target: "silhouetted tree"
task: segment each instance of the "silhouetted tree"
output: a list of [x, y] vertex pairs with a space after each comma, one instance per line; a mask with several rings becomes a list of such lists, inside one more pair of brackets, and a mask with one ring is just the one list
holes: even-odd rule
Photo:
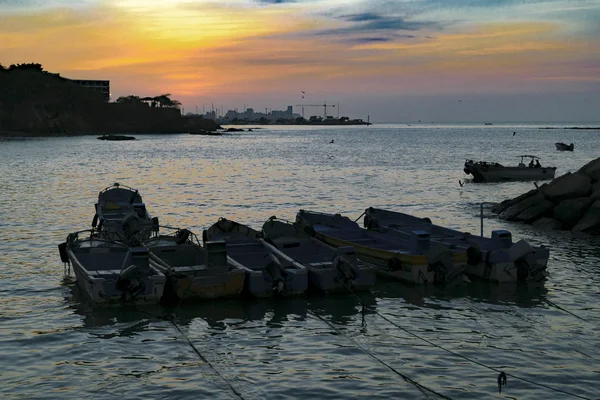
[[119, 97], [116, 101], [116, 103], [125, 104], [142, 104], [142, 98], [141, 100], [139, 96], [132, 95], [128, 95], [130, 96], [123, 96]]
[[5, 65], [0, 64], [0, 71], [3, 72], [8, 72], [16, 70], [35, 70], [43, 73], [43, 69], [41, 64], [37, 63], [23, 63], [21, 64], [12, 64], [8, 67], [3, 66]]
[[36, 70], [42, 72], [43, 70], [42, 65], [38, 63], [24, 63], [20, 64], [11, 64], [9, 68], [9, 71], [14, 70]]
[[181, 104], [179, 101], [170, 98], [171, 94], [167, 93], [168, 94], [164, 94], [154, 97], [153, 99], [159, 107], [174, 108], [180, 108]]

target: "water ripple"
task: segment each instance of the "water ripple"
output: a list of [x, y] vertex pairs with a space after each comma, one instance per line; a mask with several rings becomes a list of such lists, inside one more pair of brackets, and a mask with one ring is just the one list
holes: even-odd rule
[[[12, 398], [196, 398], [237, 399], [232, 387], [247, 399], [438, 398], [437, 393], [450, 398], [485, 399], [497, 394], [496, 369], [509, 373], [509, 383], [501, 396], [516, 398], [563, 398], [543, 384], [588, 398], [597, 397], [600, 390], [600, 341], [596, 332], [600, 319], [600, 240], [563, 232], [546, 232], [530, 226], [500, 221], [486, 206], [482, 215], [485, 235], [493, 229], [510, 229], [515, 237], [551, 247], [550, 280], [541, 286], [472, 284], [450, 291], [382, 282], [370, 295], [293, 298], [285, 301], [221, 301], [170, 309], [155, 307], [93, 310], [70, 279], [64, 277], [56, 246], [69, 232], [90, 227], [98, 191], [116, 181], [140, 189], [150, 212], [167, 225], [186, 226], [198, 232], [225, 216], [259, 228], [271, 214], [291, 221], [300, 208], [344, 213], [356, 219], [368, 205], [403, 210], [467, 232], [480, 233], [480, 202], [497, 202], [531, 189], [531, 183], [473, 184], [462, 173], [464, 158], [492, 158], [507, 164], [524, 151], [540, 155], [544, 165], [558, 165], [558, 174], [573, 171], [597, 155], [600, 138], [591, 132], [541, 131], [532, 126], [519, 126], [519, 136], [512, 137], [513, 127], [439, 126], [418, 127], [372, 126], [367, 128], [303, 127], [271, 128], [216, 138], [185, 135], [144, 135], [128, 144], [100, 143], [92, 137], [4, 140], [0, 141], [0, 172], [4, 182], [0, 198], [0, 348], [3, 383], [0, 394]], [[568, 155], [554, 150], [554, 141], [578, 142], [578, 150]], [[162, 317], [174, 313], [183, 335]], [[206, 361], [194, 354], [188, 338]]]

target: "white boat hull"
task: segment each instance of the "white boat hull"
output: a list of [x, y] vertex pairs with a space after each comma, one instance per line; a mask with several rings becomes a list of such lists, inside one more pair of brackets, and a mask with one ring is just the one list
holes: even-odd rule
[[309, 236], [299, 225], [280, 221], [272, 218], [263, 224], [262, 230], [272, 251], [277, 253], [279, 257], [290, 263], [299, 263], [308, 269], [309, 289], [321, 292], [329, 293], [367, 290], [374, 285], [376, 280], [374, 267], [365, 265], [357, 260], [354, 247], [337, 249]]
[[260, 233], [247, 226], [220, 217], [217, 222], [203, 232], [203, 242], [219, 240], [226, 242], [228, 263], [246, 271], [246, 276], [244, 292], [249, 295], [260, 298], [284, 296], [294, 296], [304, 294], [308, 287], [308, 270], [302, 265], [284, 260], [279, 252], [262, 239]]
[[[122, 271], [121, 266], [113, 263], [106, 264], [101, 268], [91, 270], [85, 267], [81, 260], [82, 256], [77, 254], [71, 249], [67, 249], [67, 253], [75, 275], [77, 284], [90, 300], [94, 306], [120, 306], [128, 304], [142, 305], [143, 304], [158, 304], [162, 297], [164, 290], [166, 278], [163, 274], [155, 270], [152, 271], [152, 275], [144, 277], [141, 280], [143, 287], [142, 291], [133, 296], [129, 296], [117, 287], [117, 282]], [[106, 248], [97, 248], [90, 251], [101, 250], [95, 257], [101, 258]]]

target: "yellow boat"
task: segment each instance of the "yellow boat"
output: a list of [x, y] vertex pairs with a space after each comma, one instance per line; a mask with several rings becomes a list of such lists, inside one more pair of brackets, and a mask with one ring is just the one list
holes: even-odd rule
[[334, 247], [353, 246], [360, 259], [377, 267], [377, 273], [382, 276], [416, 284], [429, 283], [445, 285], [460, 282], [466, 279], [464, 273], [467, 260], [467, 253], [463, 250], [454, 250], [442, 245], [431, 243], [428, 232], [418, 230], [412, 231], [407, 239], [390, 236], [361, 228], [357, 223], [339, 214], [330, 214], [300, 210], [296, 217], [296, 222], [318, 239]]
[[[225, 243], [221, 241], [208, 242], [201, 246], [195, 234], [186, 229], [180, 229], [171, 234], [160, 234], [142, 242], [149, 250], [150, 265], [164, 273], [167, 279], [167, 285], [165, 289], [165, 296], [174, 298], [169, 300], [191, 301], [233, 297], [239, 297], [244, 287], [246, 274], [245, 270], [228, 262]], [[162, 230], [171, 229], [163, 226]]]

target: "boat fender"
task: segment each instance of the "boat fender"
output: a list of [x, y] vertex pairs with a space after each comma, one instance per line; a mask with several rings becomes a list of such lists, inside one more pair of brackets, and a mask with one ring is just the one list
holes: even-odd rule
[[98, 220], [98, 216], [99, 215], [95, 214], [94, 215], [91, 226], [93, 227], [91, 228], [95, 228], [97, 224]]
[[180, 245], [185, 243], [188, 239], [191, 233], [189, 230], [185, 229], [180, 229], [182, 230], [179, 230], [175, 233], [176, 243]]
[[203, 244], [204, 242], [205, 244], [208, 240], [208, 234], [207, 230], [203, 230], [202, 235]]
[[393, 271], [397, 271], [402, 270], [402, 261], [399, 259], [395, 257], [388, 259], [387, 264], [388, 268]]
[[467, 254], [467, 263], [470, 265], [475, 266], [481, 263], [482, 259], [482, 254], [480, 249], [476, 246], [469, 246], [466, 252]]
[[69, 259], [67, 252], [67, 243], [65, 242], [60, 244], [59, 243], [58, 247], [61, 260], [64, 263], [69, 263], [70, 260]]
[[151, 219], [152, 223], [152, 230], [155, 232], [159, 232], [159, 226], [160, 226], [158, 217], [154, 217]]

